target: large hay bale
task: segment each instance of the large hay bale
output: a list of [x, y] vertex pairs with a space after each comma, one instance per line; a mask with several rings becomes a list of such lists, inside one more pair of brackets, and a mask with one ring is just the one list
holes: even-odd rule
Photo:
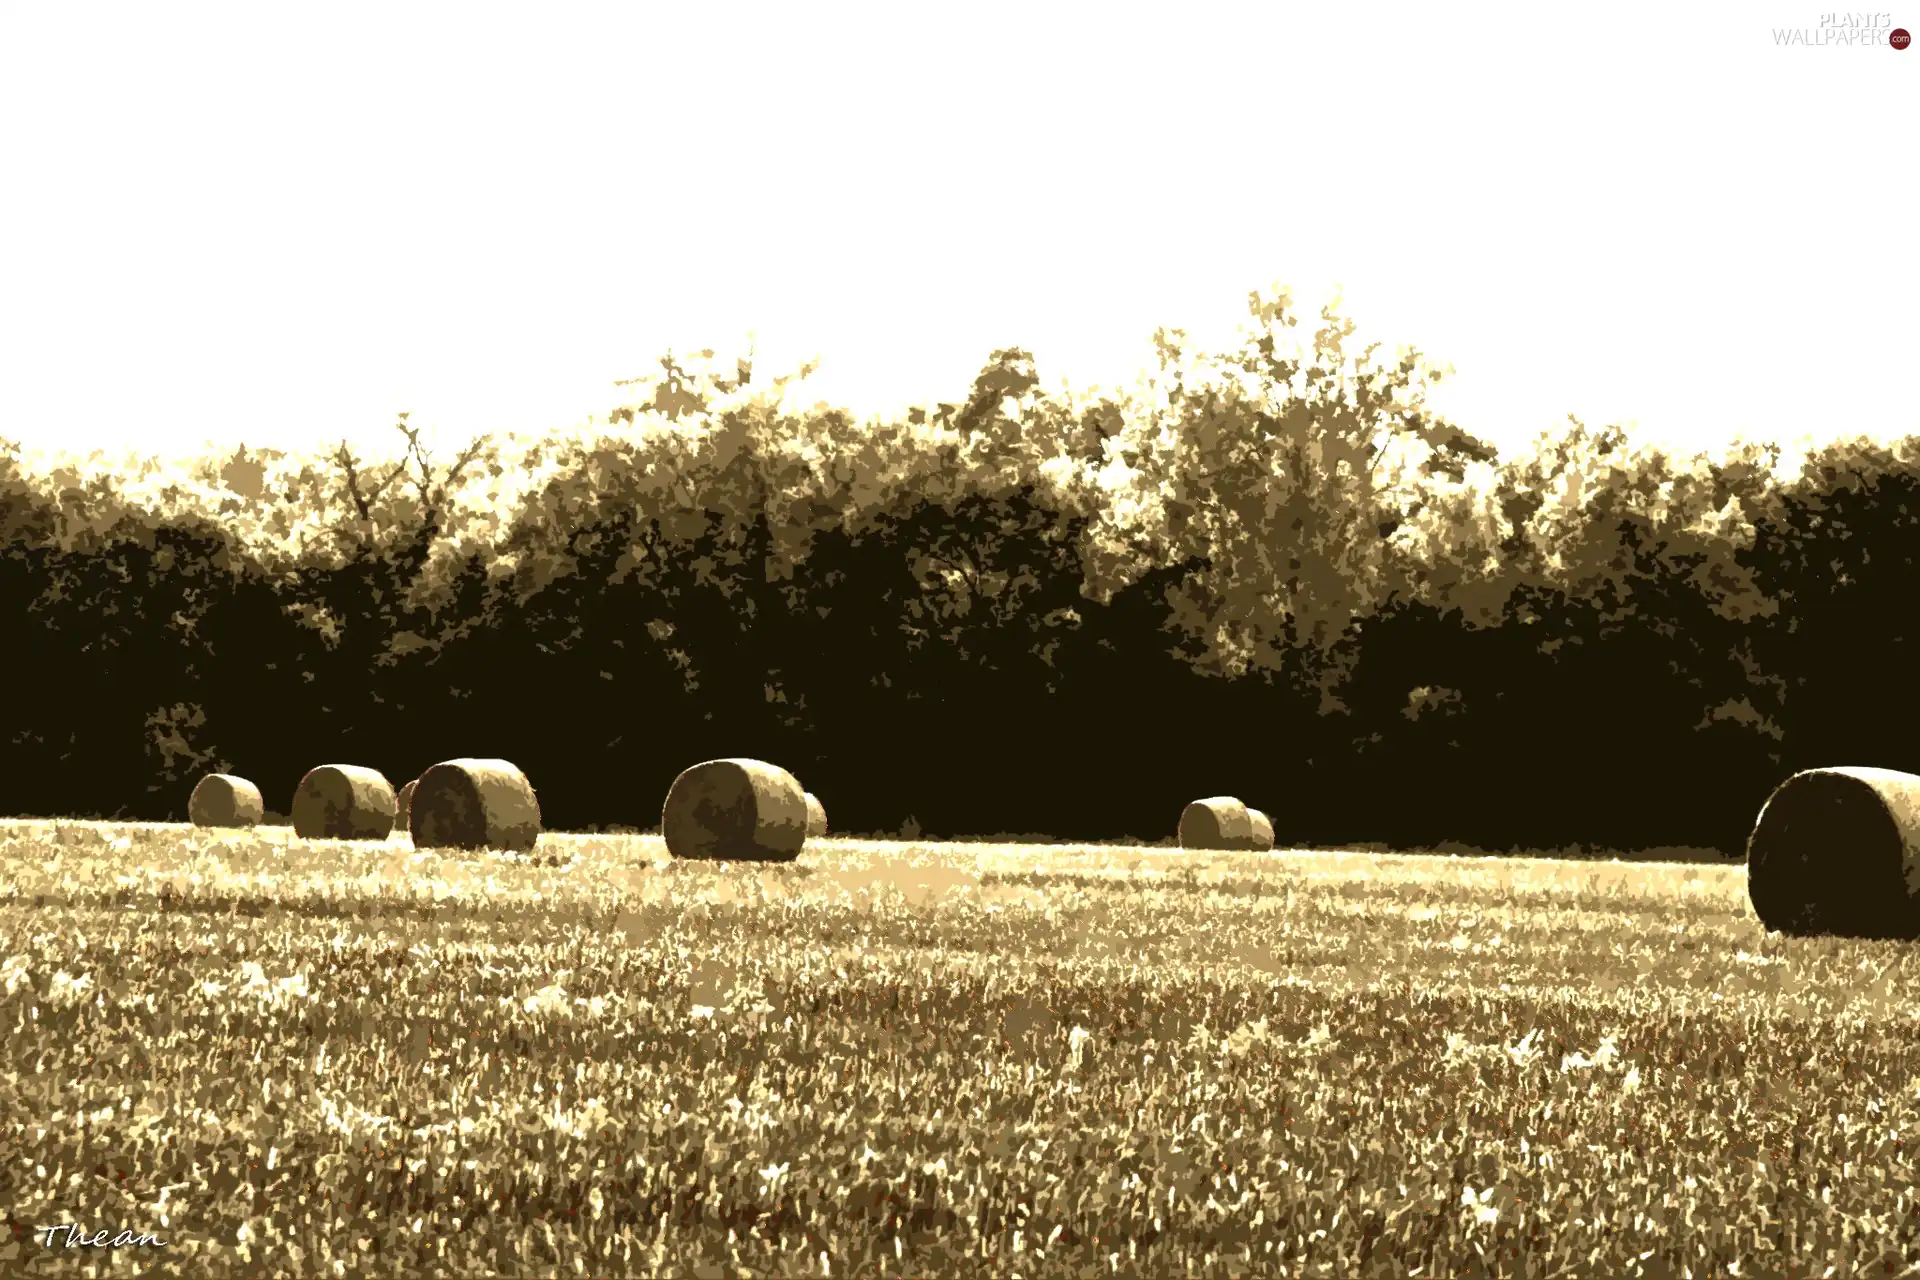
[[1252, 848], [1257, 851], [1271, 851], [1276, 841], [1271, 821], [1264, 812], [1253, 809], [1248, 810], [1252, 828]]
[[189, 819], [196, 827], [252, 827], [260, 824], [266, 816], [262, 794], [256, 785], [245, 779], [233, 775], [211, 774], [202, 778], [191, 794], [189, 802]]
[[702, 762], [682, 772], [672, 783], [663, 808], [662, 833], [670, 853], [676, 858], [767, 861], [790, 861], [798, 855], [806, 838], [809, 818], [805, 791], [790, 772], [758, 760], [733, 758]]
[[438, 763], [421, 774], [411, 798], [409, 828], [415, 847], [531, 852], [543, 829], [537, 795], [523, 771], [506, 760], [493, 758], [461, 758]]
[[823, 838], [827, 833], [828, 827], [823, 805], [813, 793], [807, 791], [804, 795], [807, 813], [807, 823], [806, 836], [810, 839]]
[[395, 825], [396, 830], [409, 830], [411, 804], [420, 780], [416, 778], [405, 785], [397, 794], [397, 811]]
[[391, 834], [397, 814], [397, 796], [387, 779], [375, 769], [351, 765], [321, 765], [309, 771], [296, 788], [291, 806], [294, 834], [302, 839], [384, 840]]
[[1869, 938], [1920, 938], [1920, 776], [1869, 767], [1833, 767], [1798, 772], [1776, 788], [1762, 809], [1748, 843], [1749, 898], [1764, 927], [1794, 935], [1828, 934]]
[[1250, 813], [1244, 803], [1234, 797], [1222, 796], [1194, 801], [1184, 808], [1177, 831], [1181, 848], [1191, 850], [1235, 851], [1252, 849], [1254, 830]]

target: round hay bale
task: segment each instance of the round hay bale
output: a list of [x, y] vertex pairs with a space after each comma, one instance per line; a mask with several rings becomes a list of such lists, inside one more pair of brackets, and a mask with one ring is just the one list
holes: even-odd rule
[[396, 830], [409, 830], [411, 804], [420, 780], [416, 778], [405, 785], [397, 794], [397, 810], [395, 824]]
[[262, 795], [257, 786], [248, 780], [233, 775], [211, 774], [202, 778], [191, 793], [189, 804], [189, 819], [197, 827], [251, 827], [261, 824], [266, 815]]
[[1824, 934], [1870, 938], [1920, 938], [1920, 776], [1869, 767], [1836, 767], [1805, 770], [1784, 781], [1765, 802], [1748, 843], [1748, 888], [1753, 907], [1766, 929], [1801, 935]]
[[1184, 849], [1224, 851], [1245, 850], [1253, 847], [1253, 826], [1249, 810], [1239, 799], [1228, 796], [1198, 800], [1189, 804], [1182, 813], [1178, 829], [1180, 847]]
[[460, 758], [433, 765], [418, 778], [409, 809], [409, 832], [417, 848], [449, 848], [527, 853], [533, 850], [543, 828], [536, 794], [525, 774], [509, 761], [493, 758]]
[[1252, 830], [1252, 848], [1257, 851], [1271, 851], [1275, 842], [1273, 826], [1267, 815], [1260, 810], [1248, 809]]
[[791, 861], [799, 854], [807, 834], [809, 818], [805, 792], [795, 777], [784, 769], [757, 760], [733, 758], [702, 762], [682, 772], [672, 784], [663, 807], [662, 833], [670, 853], [676, 858], [766, 861]]
[[321, 765], [309, 771], [296, 788], [290, 809], [295, 834], [300, 839], [385, 840], [392, 832], [397, 812], [397, 798], [388, 780], [378, 770], [354, 765]]
[[810, 840], [826, 836], [828, 830], [827, 821], [823, 805], [813, 793], [807, 791], [804, 795], [807, 813], [807, 824], [806, 835]]

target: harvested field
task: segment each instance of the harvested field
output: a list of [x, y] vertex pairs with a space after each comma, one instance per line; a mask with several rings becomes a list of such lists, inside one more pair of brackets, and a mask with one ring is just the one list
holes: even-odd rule
[[[7, 1115], [47, 1117], [34, 1159], [63, 1179], [20, 1184], [16, 1219], [125, 1226], [196, 1244], [165, 1255], [182, 1275], [297, 1273], [332, 1248], [351, 1274], [655, 1274], [743, 1267], [762, 1273], [851, 1274], [1213, 1275], [1695, 1275], [1871, 1274], [1906, 1257], [1907, 1157], [1920, 1137], [1920, 1057], [1902, 996], [1920, 966], [1902, 945], [1766, 933], [1747, 902], [1744, 867], [1322, 852], [830, 841], [782, 864], [678, 860], [659, 836], [541, 834], [530, 854], [466, 854], [304, 840], [287, 829], [0, 823], [0, 1016], [12, 1028], [0, 1093]], [[364, 1204], [391, 1205], [420, 1231], [376, 1232]], [[262, 1212], [252, 1167], [292, 1213]]]

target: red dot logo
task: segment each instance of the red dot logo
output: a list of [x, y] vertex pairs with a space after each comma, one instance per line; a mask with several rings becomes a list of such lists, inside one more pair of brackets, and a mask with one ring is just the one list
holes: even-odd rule
[[1890, 44], [1897, 49], [1905, 49], [1909, 46], [1911, 38], [1909, 32], [1903, 28], [1893, 30], [1890, 35]]

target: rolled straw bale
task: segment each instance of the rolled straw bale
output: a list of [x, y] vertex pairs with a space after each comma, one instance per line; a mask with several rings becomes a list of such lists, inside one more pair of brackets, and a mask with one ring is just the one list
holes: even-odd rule
[[409, 831], [410, 806], [418, 786], [419, 779], [416, 778], [405, 785], [397, 794], [397, 811], [395, 824], [396, 830]]
[[257, 786], [248, 780], [233, 775], [211, 774], [202, 778], [191, 793], [189, 804], [189, 818], [193, 825], [200, 827], [248, 827], [259, 825], [266, 816], [262, 795]]
[[533, 850], [543, 828], [536, 794], [525, 774], [509, 761], [495, 758], [460, 758], [436, 764], [420, 775], [410, 803], [409, 830], [416, 848], [486, 849], [525, 853]]
[[1252, 848], [1257, 851], [1270, 851], [1274, 846], [1274, 832], [1271, 821], [1265, 813], [1254, 809], [1248, 810], [1252, 831]]
[[769, 861], [790, 861], [798, 855], [806, 838], [809, 818], [805, 792], [793, 774], [772, 764], [750, 759], [732, 758], [702, 762], [682, 772], [672, 783], [663, 808], [662, 833], [670, 853], [676, 858]]
[[1920, 776], [1871, 767], [1832, 767], [1798, 772], [1777, 787], [1762, 809], [1748, 843], [1748, 897], [1765, 928], [1792, 934], [1827, 934], [1868, 938], [1920, 938]]
[[810, 840], [824, 837], [827, 833], [828, 827], [823, 805], [813, 793], [807, 791], [804, 796], [807, 812], [807, 826], [806, 835]]
[[1253, 824], [1247, 807], [1235, 797], [1222, 796], [1193, 801], [1183, 811], [1178, 828], [1179, 842], [1182, 849], [1203, 850], [1245, 850], [1253, 847]]
[[307, 772], [294, 792], [291, 808], [294, 832], [301, 839], [385, 840], [392, 832], [397, 812], [397, 798], [388, 780], [375, 769], [351, 765], [321, 765]]

